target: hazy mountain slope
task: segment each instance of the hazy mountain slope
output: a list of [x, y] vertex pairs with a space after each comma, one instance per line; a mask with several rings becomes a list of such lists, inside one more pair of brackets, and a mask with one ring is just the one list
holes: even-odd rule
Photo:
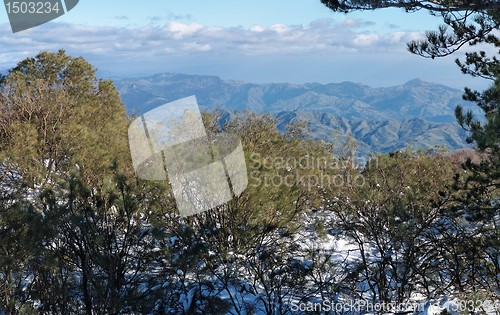
[[[363, 153], [378, 151], [386, 152], [402, 148], [410, 144], [416, 147], [430, 148], [438, 144], [453, 149], [466, 147], [464, 131], [455, 123], [454, 110], [456, 105], [465, 103], [461, 100], [462, 91], [445, 86], [416, 80], [410, 81], [403, 85], [385, 88], [373, 88], [365, 85], [348, 82], [325, 84], [314, 83], [304, 84], [273, 83], [267, 84], [256, 84], [221, 79], [215, 76], [202, 76], [164, 73], [142, 78], [129, 78], [114, 81], [129, 112], [134, 113], [142, 113], [170, 101], [196, 94], [200, 106], [206, 109], [223, 108], [231, 113], [245, 110], [263, 113], [270, 113], [276, 116], [281, 125], [296, 119], [307, 121], [314, 137], [325, 139], [332, 139], [332, 132], [344, 137], [348, 134], [353, 134], [360, 143], [360, 148]], [[468, 108], [475, 108], [469, 104], [465, 104]]]
[[360, 155], [366, 155], [375, 152], [389, 152], [404, 148], [410, 145], [417, 148], [431, 148], [437, 145], [441, 145], [446, 147], [451, 150], [462, 148], [466, 146], [464, 139], [466, 134], [465, 131], [456, 124], [430, 122], [419, 118], [413, 118], [401, 120], [349, 120], [343, 117], [333, 116], [327, 113], [317, 112], [281, 112], [276, 115], [279, 125], [282, 126], [291, 121], [306, 121], [314, 137], [331, 141], [335, 140], [344, 141], [348, 134], [353, 135], [358, 141]]

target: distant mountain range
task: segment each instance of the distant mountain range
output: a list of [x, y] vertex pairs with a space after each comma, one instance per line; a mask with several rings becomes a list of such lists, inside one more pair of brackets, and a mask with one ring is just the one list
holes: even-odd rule
[[231, 114], [236, 112], [249, 111], [260, 113], [270, 113], [276, 117], [280, 126], [295, 120], [304, 120], [309, 126], [314, 138], [332, 140], [334, 134], [344, 139], [350, 133], [358, 140], [361, 155], [377, 152], [390, 152], [411, 145], [416, 148], [430, 148], [437, 145], [446, 147], [451, 150], [466, 147], [464, 131], [457, 125], [454, 114], [455, 107], [460, 104], [479, 113], [477, 107], [462, 100], [462, 91], [442, 85], [426, 82], [416, 79], [399, 86], [383, 88], [375, 88], [351, 82], [324, 84], [315, 83], [301, 84], [275, 83], [267, 84], [253, 84], [240, 81], [224, 80], [215, 76], [205, 76], [164, 73], [147, 77], [119, 79], [114, 81], [129, 113], [133, 114], [144, 113], [158, 106], [177, 99], [192, 95], [196, 96], [201, 107], [207, 110], [222, 108]]

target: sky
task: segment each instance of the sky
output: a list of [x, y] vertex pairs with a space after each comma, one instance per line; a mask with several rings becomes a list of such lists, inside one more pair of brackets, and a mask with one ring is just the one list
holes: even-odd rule
[[309, 82], [325, 83], [351, 81], [377, 87], [398, 85], [415, 78], [459, 88], [466, 86], [485, 87], [486, 82], [463, 75], [453, 61], [462, 54], [432, 60], [413, 55], [406, 51], [406, 42], [424, 37], [425, 31], [436, 29], [442, 20], [425, 12], [409, 13], [396, 9], [389, 9], [345, 14], [332, 12], [317, 0], [255, 0], [249, 1], [207, 0], [159, 0], [137, 1], [111, 0], [80, 0], [78, 5], [63, 16], [45, 24], [19, 33], [12, 33], [5, 10], [0, 7], [0, 69], [9, 69], [21, 60], [44, 50], [55, 51], [63, 48], [71, 55], [84, 57], [96, 67], [101, 75], [113, 77], [145, 76], [161, 72], [213, 75], [223, 78], [257, 83], [274, 82], [304, 83]]

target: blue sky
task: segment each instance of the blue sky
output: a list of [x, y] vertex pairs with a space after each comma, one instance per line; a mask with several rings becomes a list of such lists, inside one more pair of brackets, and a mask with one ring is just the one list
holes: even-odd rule
[[105, 74], [121, 76], [136, 76], [164, 72], [219, 75], [223, 78], [257, 82], [330, 82], [353, 81], [375, 86], [388, 86], [401, 84], [415, 77], [459, 88], [468, 85], [480, 88], [484, 83], [461, 74], [453, 61], [458, 55], [449, 58], [430, 60], [407, 53], [405, 43], [410, 40], [421, 38], [426, 30], [436, 29], [441, 20], [425, 12], [407, 14], [400, 10], [390, 9], [344, 15], [330, 11], [317, 0], [255, 0], [249, 1], [207, 0], [150, 0], [146, 1], [100, 0], [82, 0], [74, 9], [58, 19], [41, 26], [15, 34], [11, 33], [5, 10], [0, 9], [0, 68], [10, 68], [19, 60], [43, 50], [66, 49], [68, 53], [85, 57]]

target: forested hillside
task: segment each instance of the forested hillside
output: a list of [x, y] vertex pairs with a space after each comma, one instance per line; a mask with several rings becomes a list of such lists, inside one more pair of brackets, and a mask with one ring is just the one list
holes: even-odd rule
[[491, 169], [498, 157], [492, 146], [496, 140], [473, 133], [480, 144], [491, 148], [464, 167], [456, 157], [433, 150], [404, 150], [387, 154], [376, 154], [366, 164], [356, 165], [355, 147], [349, 139], [338, 146], [306, 136], [308, 127], [290, 118], [286, 124], [269, 115], [250, 113], [229, 117], [221, 127], [220, 112], [205, 113], [203, 119], [209, 135], [223, 130], [241, 137], [248, 169], [249, 184], [245, 192], [228, 203], [207, 212], [184, 218], [179, 217], [169, 182], [140, 180], [135, 176], [128, 147], [127, 128], [131, 120], [112, 82], [96, 79], [94, 68], [84, 59], [69, 56], [60, 51], [56, 53], [44, 52], [24, 60], [0, 80], [0, 313], [13, 314], [345, 314], [374, 313], [373, 307], [385, 307], [389, 313], [406, 313], [417, 307], [429, 314], [466, 313], [497, 314], [500, 285], [498, 182]]

